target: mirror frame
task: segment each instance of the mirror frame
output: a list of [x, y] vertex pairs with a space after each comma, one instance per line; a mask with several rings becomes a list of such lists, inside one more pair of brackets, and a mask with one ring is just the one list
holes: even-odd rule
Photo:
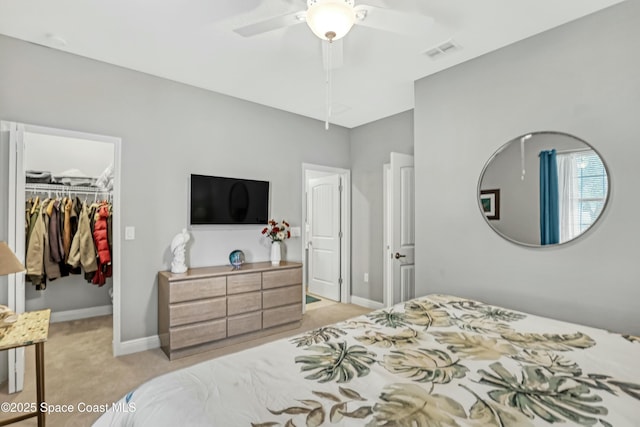
[[[576, 241], [586, 234], [596, 226], [604, 215], [609, 203], [611, 196], [611, 176], [609, 168], [606, 162], [598, 150], [584, 140], [569, 133], [558, 131], [535, 131], [525, 133], [502, 144], [490, 157], [485, 163], [480, 174], [477, 186], [476, 195], [479, 210], [486, 224], [498, 235], [508, 241], [517, 245], [536, 249], [549, 248], [556, 248]], [[488, 167], [497, 156], [510, 144], [528, 135], [541, 135], [539, 134], [554, 135], [559, 135], [576, 140], [584, 144], [596, 153], [599, 157], [605, 170], [607, 178], [607, 190], [602, 209], [597, 217], [591, 225], [580, 234], [569, 240], [555, 244], [549, 245], [534, 244], [519, 241], [506, 235], [494, 227], [484, 213], [481, 199], [482, 183], [485, 174]]]

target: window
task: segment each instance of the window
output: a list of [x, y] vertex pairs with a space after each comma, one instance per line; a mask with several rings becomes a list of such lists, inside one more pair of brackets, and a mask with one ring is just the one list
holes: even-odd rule
[[579, 235], [593, 224], [600, 214], [604, 206], [606, 199], [608, 187], [608, 182], [605, 167], [597, 153], [592, 150], [581, 151], [563, 154], [559, 153], [557, 157], [558, 161], [559, 190], [560, 204], [560, 224], [561, 242], [567, 241]]

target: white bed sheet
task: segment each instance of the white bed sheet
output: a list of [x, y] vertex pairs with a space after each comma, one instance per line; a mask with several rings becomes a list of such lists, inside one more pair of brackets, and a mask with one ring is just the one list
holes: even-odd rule
[[545, 318], [446, 295], [431, 295], [310, 332], [211, 360], [152, 379], [122, 398], [113, 409], [96, 421], [95, 426], [330, 426], [510, 426], [549, 425], [559, 422], [563, 425], [640, 426], [640, 339], [602, 330]]

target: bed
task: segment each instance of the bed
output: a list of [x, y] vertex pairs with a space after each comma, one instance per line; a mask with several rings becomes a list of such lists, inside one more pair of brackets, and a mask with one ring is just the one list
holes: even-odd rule
[[553, 424], [591, 426], [640, 426], [640, 338], [536, 316], [467, 299], [444, 295], [429, 295], [342, 322], [205, 362], [152, 379], [126, 395], [96, 421], [95, 426], [285, 426], [541, 426]]

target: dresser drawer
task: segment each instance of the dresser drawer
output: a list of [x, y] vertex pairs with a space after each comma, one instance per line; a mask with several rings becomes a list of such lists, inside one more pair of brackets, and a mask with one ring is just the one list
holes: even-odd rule
[[170, 295], [169, 302], [171, 303], [223, 296], [226, 294], [226, 277], [214, 277], [208, 278], [172, 282], [170, 285]]
[[268, 289], [302, 283], [302, 268], [293, 268], [291, 269], [263, 272], [262, 275], [262, 289]]
[[286, 287], [271, 289], [263, 291], [263, 296], [262, 305], [264, 309], [293, 304], [302, 302], [302, 289], [301, 285], [295, 285]]
[[227, 296], [227, 310], [229, 316], [262, 309], [262, 295], [260, 291], [236, 295]]
[[220, 318], [226, 316], [227, 306], [225, 298], [216, 298], [199, 301], [195, 301], [173, 304], [169, 305], [170, 319], [170, 327]]
[[255, 313], [251, 313], [230, 317], [227, 319], [228, 323], [227, 325], [228, 333], [228, 337], [256, 331], [262, 329], [262, 312], [257, 312]]
[[220, 319], [212, 321], [203, 322], [186, 326], [175, 327], [170, 329], [170, 341], [172, 350], [205, 343], [225, 338], [226, 336], [226, 329], [227, 319]]
[[182, 274], [176, 274], [166, 271], [158, 272], [158, 333], [162, 349], [170, 360], [237, 343], [298, 327], [302, 318], [303, 297], [302, 288], [303, 273], [300, 263], [287, 262], [273, 267], [270, 262], [246, 263], [241, 270], [232, 269], [227, 265], [193, 268]]
[[262, 283], [261, 273], [249, 273], [247, 274], [242, 274], [232, 275], [228, 276], [227, 281], [227, 294], [235, 294], [255, 291], [259, 291], [261, 288], [261, 281]]
[[287, 306], [265, 310], [263, 312], [263, 328], [267, 328], [300, 320], [302, 319], [302, 304], [294, 304], [296, 305]]

